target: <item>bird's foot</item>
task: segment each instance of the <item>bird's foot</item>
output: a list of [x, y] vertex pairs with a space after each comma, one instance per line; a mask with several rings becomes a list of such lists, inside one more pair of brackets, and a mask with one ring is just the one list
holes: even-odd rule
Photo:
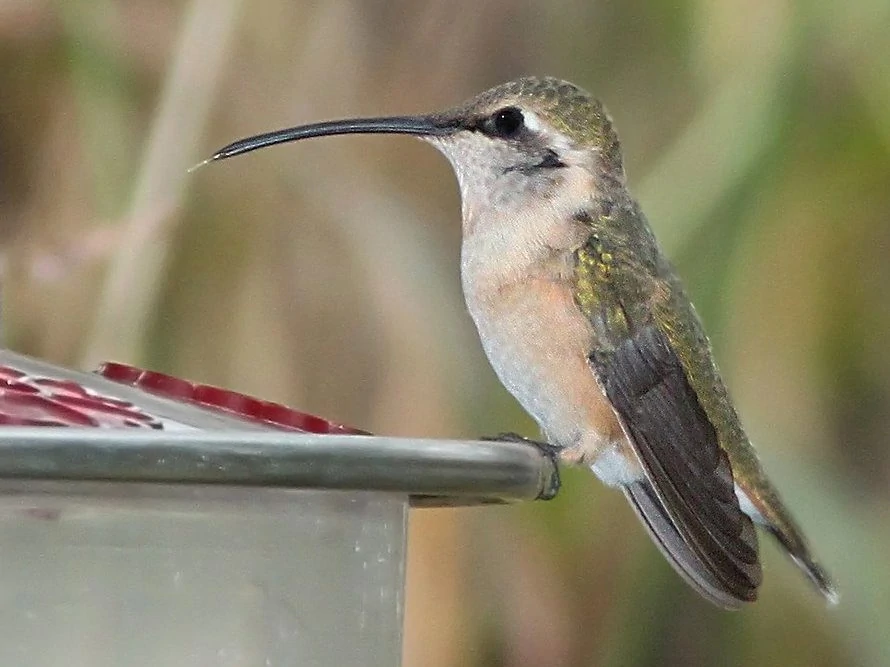
[[549, 443], [528, 438], [513, 432], [501, 433], [495, 436], [485, 436], [480, 439], [487, 441], [510, 442], [531, 445], [540, 451], [552, 463], [552, 470], [537, 500], [551, 500], [557, 495], [561, 487], [561, 481], [559, 471], [559, 455], [562, 448]]
[[491, 436], [485, 436], [480, 439], [487, 441], [492, 441], [511, 442], [532, 445], [544, 454], [553, 459], [557, 459], [563, 448], [546, 442], [532, 439], [513, 432], [506, 432]]

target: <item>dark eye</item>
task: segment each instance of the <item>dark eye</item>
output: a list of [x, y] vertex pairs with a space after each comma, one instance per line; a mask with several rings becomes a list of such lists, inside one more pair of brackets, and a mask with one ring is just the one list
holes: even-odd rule
[[522, 129], [524, 120], [521, 110], [515, 107], [506, 107], [495, 112], [492, 116], [490, 120], [492, 130], [495, 135], [505, 138], [513, 137]]

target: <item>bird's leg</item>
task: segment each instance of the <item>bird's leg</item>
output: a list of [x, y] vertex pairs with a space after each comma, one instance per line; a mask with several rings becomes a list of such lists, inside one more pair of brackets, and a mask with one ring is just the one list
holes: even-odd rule
[[557, 494], [561, 487], [561, 481], [559, 471], [560, 452], [562, 448], [547, 442], [531, 439], [512, 432], [498, 434], [494, 436], [484, 436], [480, 440], [491, 441], [510, 442], [531, 445], [540, 451], [552, 464], [552, 472], [544, 488], [538, 496], [537, 500], [552, 500]]

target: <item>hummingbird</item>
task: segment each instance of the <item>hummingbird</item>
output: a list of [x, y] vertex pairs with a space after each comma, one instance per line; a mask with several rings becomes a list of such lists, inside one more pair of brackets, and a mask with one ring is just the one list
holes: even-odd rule
[[[588, 467], [604, 484], [621, 489], [656, 545], [681, 577], [704, 598], [724, 609], [737, 609], [756, 599], [762, 576], [755, 523], [769, 532], [830, 603], [839, 599], [833, 582], [812, 554], [805, 537], [762, 468], [718, 370], [708, 338], [680, 278], [660, 247], [640, 206], [628, 191], [619, 141], [611, 119], [601, 102], [573, 83], [549, 77], [526, 77], [494, 87], [451, 109], [430, 114], [328, 121], [275, 131], [239, 140], [217, 151], [205, 164], [280, 143], [336, 134], [377, 133], [413, 135], [433, 145], [450, 161], [460, 186], [462, 216], [461, 281], [466, 304], [490, 364], [504, 386], [540, 426], [543, 442], [533, 441], [561, 464]], [[526, 439], [506, 433], [504, 439]]]

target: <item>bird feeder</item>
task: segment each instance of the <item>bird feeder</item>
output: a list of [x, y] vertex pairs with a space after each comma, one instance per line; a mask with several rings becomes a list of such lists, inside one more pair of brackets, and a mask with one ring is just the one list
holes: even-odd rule
[[553, 465], [533, 447], [515, 443], [442, 441], [378, 437], [249, 396], [119, 364], [104, 364], [96, 374], [73, 371], [7, 351], [0, 351], [0, 665], [23, 667], [171, 667], [209, 665], [216, 667], [391, 667], [400, 663], [407, 515], [411, 506], [458, 505], [535, 499], [552, 483]]

